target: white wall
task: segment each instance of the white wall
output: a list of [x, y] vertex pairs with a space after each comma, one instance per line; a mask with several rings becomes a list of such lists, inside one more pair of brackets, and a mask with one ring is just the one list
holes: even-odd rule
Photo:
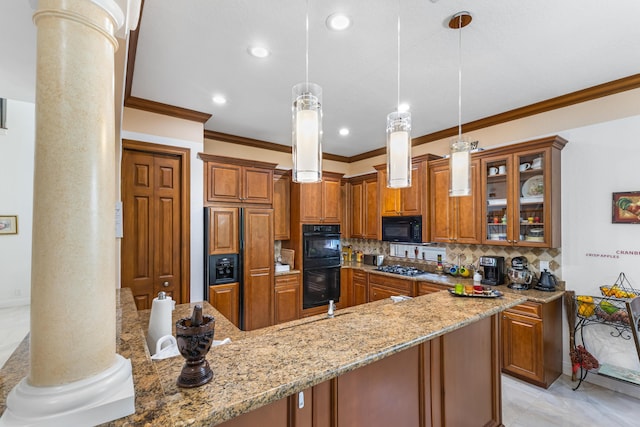
[[35, 105], [31, 103], [7, 100], [7, 123], [8, 131], [4, 134], [0, 134], [0, 215], [18, 215], [18, 235], [0, 235], [0, 307], [29, 304], [30, 296], [32, 224], [33, 186], [35, 139]]
[[190, 233], [190, 276], [191, 281], [190, 296], [191, 301], [202, 301], [204, 297], [204, 243], [203, 196], [204, 192], [203, 181], [203, 161], [197, 158], [197, 154], [203, 150], [203, 143], [136, 132], [123, 130], [121, 136], [125, 139], [188, 148], [190, 149], [190, 222], [191, 226]]
[[[600, 296], [599, 286], [613, 284], [620, 272], [624, 272], [634, 288], [640, 289], [640, 224], [612, 224], [612, 192], [640, 191], [640, 145], [637, 140], [640, 133], [640, 116], [626, 118], [579, 128], [561, 133], [569, 142], [562, 153], [562, 275], [568, 289], [575, 290], [576, 294]], [[587, 333], [591, 336], [587, 342], [587, 348], [600, 362], [640, 370], [640, 364], [632, 341], [614, 337], [609, 334], [613, 329], [597, 325], [588, 327]], [[587, 379], [640, 397], [640, 390], [616, 381], [607, 381], [604, 377], [592, 375]], [[568, 354], [568, 331], [565, 318], [564, 337], [564, 372], [570, 374]], [[620, 254], [619, 251], [635, 251], [636, 255]]]
[[[613, 283], [620, 272], [624, 271], [634, 286], [640, 289], [640, 224], [612, 224], [612, 192], [640, 191], [640, 144], [637, 139], [640, 134], [640, 115], [630, 118], [584, 127], [563, 133], [569, 142], [562, 153], [562, 185], [563, 277], [570, 288], [599, 296], [599, 286]], [[638, 255], [619, 255], [617, 251], [636, 251]], [[587, 256], [587, 254], [609, 255], [615, 258]]]

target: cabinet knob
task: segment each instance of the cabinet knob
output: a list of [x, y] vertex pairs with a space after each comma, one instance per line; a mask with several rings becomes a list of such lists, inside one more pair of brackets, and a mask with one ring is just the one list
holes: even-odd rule
[[165, 287], [169, 287], [169, 283], [170, 282], [166, 281], [164, 282], [163, 282], [162, 286]]

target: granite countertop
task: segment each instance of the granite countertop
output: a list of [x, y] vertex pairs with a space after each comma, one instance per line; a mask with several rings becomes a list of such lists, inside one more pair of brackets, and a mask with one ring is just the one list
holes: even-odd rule
[[[334, 319], [319, 315], [249, 332], [241, 332], [206, 302], [202, 303], [205, 313], [216, 317], [215, 340], [231, 337], [231, 343], [212, 348], [207, 357], [215, 376], [209, 384], [193, 389], [177, 388], [176, 381], [184, 362], [181, 356], [158, 361], [151, 361], [144, 339], [150, 311], [137, 312], [130, 291], [125, 288], [119, 292], [117, 352], [132, 361], [136, 400], [136, 413], [105, 425], [112, 426], [141, 425], [215, 425], [302, 390], [459, 328], [526, 301], [526, 297], [507, 293], [501, 299], [454, 297], [443, 291], [396, 303], [389, 299], [338, 310]], [[6, 395], [28, 372], [28, 339], [25, 340], [0, 371], [0, 412], [4, 411]], [[178, 305], [173, 315], [174, 320], [190, 316], [195, 303]]]
[[[210, 383], [196, 389], [180, 389], [175, 383], [184, 362], [176, 358], [153, 362], [165, 395], [168, 410], [176, 425], [214, 425], [360, 367], [471, 323], [523, 302], [526, 298], [509, 295], [499, 299], [479, 299], [453, 297], [444, 291], [394, 304], [389, 299], [336, 311], [336, 315], [332, 320], [320, 315], [249, 332], [237, 331], [206, 302], [204, 311], [223, 321], [220, 330], [216, 322], [216, 339], [231, 337], [232, 342], [212, 349], [207, 358], [214, 372], [214, 378]], [[190, 316], [191, 305], [178, 307], [174, 315], [175, 319]], [[147, 313], [140, 313], [141, 318]]]
[[275, 276], [277, 277], [280, 276], [284, 276], [288, 275], [301, 273], [301, 270], [293, 269], [291, 270], [279, 272], [275, 272]]
[[[353, 262], [343, 262], [342, 267], [345, 268], [359, 269], [368, 272], [406, 280], [419, 281], [424, 281], [453, 287], [456, 283], [469, 284], [473, 284], [473, 279], [469, 278], [455, 277], [448, 274], [436, 273], [427, 273], [416, 276], [402, 276], [397, 274], [384, 272], [376, 270], [376, 266], [369, 265], [351, 261]], [[565, 285], [565, 281], [558, 281], [558, 286], [555, 291], [540, 291], [535, 289], [523, 290], [514, 290], [505, 285], [491, 286], [487, 287], [498, 290], [506, 294], [512, 294], [524, 296], [530, 301], [540, 303], [547, 303], [562, 297], [564, 293]]]

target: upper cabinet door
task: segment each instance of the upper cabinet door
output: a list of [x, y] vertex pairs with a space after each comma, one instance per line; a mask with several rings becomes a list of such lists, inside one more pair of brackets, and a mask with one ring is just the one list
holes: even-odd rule
[[341, 222], [342, 201], [340, 180], [326, 179], [322, 181], [323, 194], [322, 201], [323, 209], [322, 222], [339, 223]]
[[450, 177], [449, 160], [439, 160], [429, 164], [430, 182], [430, 206], [431, 242], [453, 243], [476, 244], [481, 242], [481, 217], [480, 201], [482, 198], [479, 193], [480, 189], [480, 161], [476, 159], [471, 162], [471, 195], [460, 197], [449, 197]]
[[401, 215], [407, 216], [420, 215], [422, 214], [422, 195], [423, 191], [421, 179], [421, 173], [422, 163], [420, 164], [413, 164], [411, 173], [412, 175], [412, 183], [411, 187], [401, 189], [400, 192]]
[[209, 202], [241, 202], [242, 194], [241, 183], [242, 167], [237, 165], [223, 164], [211, 162], [207, 162], [205, 174], [207, 178], [206, 185], [206, 200]]
[[205, 205], [211, 205], [217, 203], [222, 203], [256, 205], [271, 205], [273, 201], [273, 171], [276, 165], [269, 163], [244, 160], [211, 155], [199, 152], [199, 156], [204, 162], [204, 193]]
[[378, 197], [378, 186], [377, 179], [372, 179], [364, 180], [364, 192], [363, 207], [364, 213], [363, 217], [364, 227], [364, 238], [373, 239], [378, 239], [382, 237], [378, 235], [379, 226], [380, 222], [379, 218]]
[[299, 209], [293, 216], [303, 223], [323, 223], [340, 224], [342, 215], [342, 195], [341, 180], [342, 174], [338, 174], [323, 172], [323, 181], [316, 183], [310, 183], [302, 184], [294, 183], [292, 194], [292, 203], [293, 209]]
[[242, 187], [243, 191], [242, 200], [245, 203], [249, 203], [272, 204], [273, 198], [273, 170], [258, 168], [243, 167], [243, 183]]
[[426, 181], [426, 168], [424, 160], [412, 163], [412, 180], [411, 187], [396, 189], [387, 187], [387, 175], [385, 165], [376, 166], [378, 173], [378, 183], [380, 199], [380, 216], [405, 216], [424, 215], [424, 196]]
[[322, 199], [323, 193], [322, 182], [317, 183], [298, 184], [300, 191], [300, 220], [306, 222], [321, 222], [322, 216]]
[[553, 136], [487, 151], [481, 155], [481, 159], [483, 222], [483, 242], [487, 244], [541, 247], [560, 247], [561, 229], [561, 218], [560, 181], [561, 177], [560, 160], [561, 151], [567, 141], [560, 137]]
[[274, 175], [273, 205], [274, 213], [275, 240], [290, 240], [290, 186], [291, 180], [288, 172], [276, 171]]
[[209, 209], [209, 254], [228, 254], [239, 253], [238, 240], [238, 208], [228, 207], [213, 207]]

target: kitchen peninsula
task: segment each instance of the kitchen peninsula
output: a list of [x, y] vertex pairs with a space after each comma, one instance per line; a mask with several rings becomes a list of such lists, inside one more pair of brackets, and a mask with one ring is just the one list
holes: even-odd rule
[[[136, 395], [136, 414], [107, 424], [112, 426], [137, 425], [208, 425], [241, 426], [255, 425], [250, 417], [259, 417], [263, 425], [302, 426], [319, 425], [387, 425], [392, 419], [403, 425], [477, 425], [481, 416], [480, 425], [501, 425], [501, 395], [498, 338], [498, 313], [523, 302], [526, 298], [508, 294], [500, 299], [455, 297], [444, 291], [396, 303], [388, 299], [337, 311], [334, 319], [320, 315], [249, 332], [240, 331], [205, 302], [204, 312], [216, 316], [215, 339], [231, 338], [232, 342], [212, 349], [207, 357], [215, 376], [210, 383], [196, 389], [181, 389], [175, 384], [184, 360], [180, 357], [151, 362], [144, 340], [149, 311], [137, 312], [130, 292], [123, 288], [119, 292], [118, 315], [118, 352], [132, 361]], [[0, 372], [0, 411], [4, 411], [6, 395], [27, 373], [28, 343], [26, 338]], [[189, 316], [195, 303], [178, 305], [173, 320]], [[304, 392], [304, 406], [299, 399], [299, 392]]]

